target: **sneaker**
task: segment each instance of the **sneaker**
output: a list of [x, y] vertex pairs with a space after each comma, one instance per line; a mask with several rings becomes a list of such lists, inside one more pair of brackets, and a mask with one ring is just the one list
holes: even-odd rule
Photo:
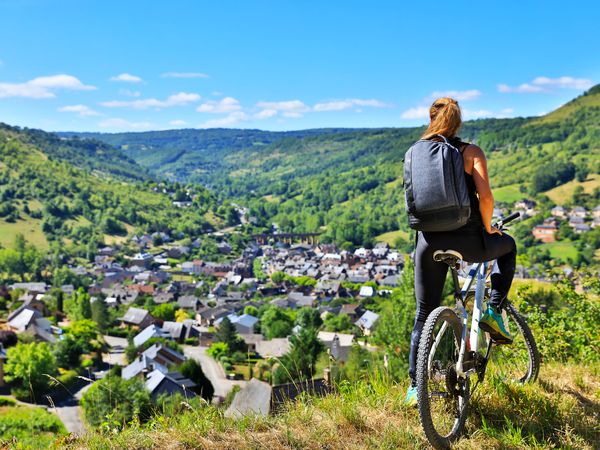
[[495, 343], [500, 344], [510, 344], [513, 342], [513, 338], [504, 326], [504, 321], [501, 314], [500, 314], [491, 306], [489, 306], [481, 318], [478, 326], [484, 331], [488, 332]]
[[417, 405], [417, 387], [415, 386], [409, 386], [408, 390], [407, 391], [406, 397], [404, 401], [404, 405], [412, 407]]

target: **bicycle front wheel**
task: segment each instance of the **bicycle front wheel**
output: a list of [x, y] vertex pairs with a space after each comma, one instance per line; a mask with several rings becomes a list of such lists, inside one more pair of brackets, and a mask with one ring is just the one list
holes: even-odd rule
[[463, 430], [467, 415], [469, 396], [469, 380], [458, 377], [456, 370], [460, 349], [462, 324], [455, 311], [447, 307], [439, 307], [430, 314], [423, 328], [418, 351], [417, 368], [417, 395], [420, 418], [425, 435], [433, 447], [439, 449], [449, 448], [451, 444], [459, 438]]
[[491, 354], [492, 368], [491, 373], [505, 381], [520, 383], [524, 383], [533, 382], [537, 379], [540, 367], [540, 355], [533, 335], [525, 319], [516, 309], [512, 304], [507, 302], [503, 312], [506, 328], [513, 337], [513, 343], [509, 345], [504, 344], [496, 346]]

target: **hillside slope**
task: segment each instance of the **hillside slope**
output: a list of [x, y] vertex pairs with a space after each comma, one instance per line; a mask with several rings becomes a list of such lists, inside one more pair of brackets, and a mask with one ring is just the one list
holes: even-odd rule
[[[105, 144], [96, 146], [91, 142], [65, 142], [52, 134], [3, 126], [0, 131], [0, 245], [11, 245], [17, 233], [24, 234], [29, 241], [43, 248], [56, 243], [62, 251], [64, 245], [73, 245], [81, 255], [88, 245], [95, 246], [111, 236], [124, 236], [137, 228], [151, 231], [175, 229], [198, 232], [210, 227], [202, 215], [216, 206], [216, 200], [208, 191], [200, 187], [194, 188], [194, 208], [176, 208], [169, 196], [153, 191], [157, 183], [149, 182], [141, 183], [138, 178], [147, 179], [143, 169], [121, 155], [111, 159], [116, 151]], [[130, 171], [137, 172], [133, 178], [128, 176]], [[111, 170], [112, 164], [122, 169]], [[86, 148], [90, 149], [87, 154], [81, 151]]]
[[[182, 412], [171, 418], [161, 417], [147, 425], [132, 424], [118, 434], [96, 432], [79, 439], [66, 439], [59, 443], [59, 448], [78, 449], [103, 449], [107, 448], [140, 449], [184, 448], [189, 449], [254, 449], [258, 448], [281, 449], [365, 449], [429, 448], [420, 427], [417, 410], [402, 405], [406, 387], [376, 375], [367, 380], [343, 384], [339, 393], [321, 398], [305, 398], [276, 416], [254, 417], [238, 420], [224, 418], [222, 411], [212, 406], [192, 411]], [[523, 386], [511, 385], [490, 377], [475, 396], [467, 423], [466, 434], [456, 445], [457, 449], [503, 448], [510, 449], [568, 448], [577, 449], [594, 449], [600, 440], [598, 392], [600, 388], [599, 367], [588, 367], [573, 365], [548, 364], [543, 366], [539, 382], [533, 385]]]

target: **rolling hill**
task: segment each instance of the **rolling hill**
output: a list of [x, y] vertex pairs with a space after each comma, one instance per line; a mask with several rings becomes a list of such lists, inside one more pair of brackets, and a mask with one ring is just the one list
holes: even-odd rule
[[95, 246], [103, 241], [109, 243], [136, 230], [177, 230], [187, 232], [199, 232], [212, 228], [203, 215], [217, 207], [215, 197], [204, 188], [194, 187], [191, 191], [195, 198], [192, 208], [176, 208], [172, 196], [176, 194], [177, 187], [163, 186], [171, 195], [157, 192], [157, 184], [145, 169], [110, 146], [99, 141], [60, 138], [54, 134], [2, 125], [0, 129], [0, 246], [10, 246], [18, 233], [23, 234], [28, 241], [43, 249], [54, 246], [61, 251], [70, 248], [78, 255], [85, 254], [88, 246]]

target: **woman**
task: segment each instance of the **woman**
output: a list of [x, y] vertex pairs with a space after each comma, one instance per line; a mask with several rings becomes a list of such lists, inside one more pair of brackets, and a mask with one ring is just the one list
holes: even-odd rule
[[415, 253], [415, 289], [417, 304], [417, 312], [411, 339], [409, 359], [409, 373], [411, 382], [406, 399], [406, 404], [416, 404], [416, 369], [417, 351], [422, 328], [429, 314], [440, 305], [443, 289], [448, 267], [445, 263], [433, 261], [433, 253], [437, 250], [455, 250], [461, 253], [466, 262], [481, 262], [496, 259], [491, 276], [491, 297], [487, 308], [480, 321], [480, 327], [489, 333], [497, 343], [512, 343], [512, 338], [505, 328], [500, 313], [501, 303], [508, 294], [515, 271], [516, 259], [516, 245], [512, 237], [491, 226], [494, 202], [489, 182], [485, 155], [478, 146], [463, 142], [456, 135], [462, 123], [460, 107], [455, 99], [447, 98], [436, 99], [430, 109], [430, 123], [422, 138], [442, 140], [437, 134], [446, 137], [463, 155], [464, 169], [471, 205], [471, 214], [466, 225], [456, 230], [447, 232], [418, 232]]

